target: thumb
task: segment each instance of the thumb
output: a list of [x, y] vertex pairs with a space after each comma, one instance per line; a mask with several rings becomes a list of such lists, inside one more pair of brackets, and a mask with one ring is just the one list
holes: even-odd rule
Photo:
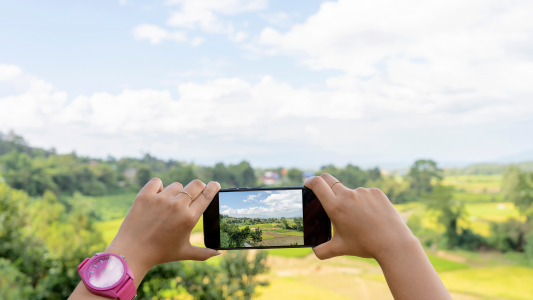
[[222, 253], [218, 251], [213, 249], [194, 246], [190, 245], [187, 249], [184, 254], [185, 254], [186, 259], [191, 260], [200, 261], [204, 261], [214, 256], [220, 255]]
[[328, 259], [334, 257], [343, 255], [342, 250], [342, 246], [341, 239], [340, 239], [336, 236], [334, 236], [331, 240], [327, 242], [313, 248], [313, 250], [315, 254], [319, 259], [323, 260]]

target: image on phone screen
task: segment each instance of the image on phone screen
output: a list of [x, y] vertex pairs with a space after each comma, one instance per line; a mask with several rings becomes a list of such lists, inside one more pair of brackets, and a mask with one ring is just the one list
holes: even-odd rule
[[320, 202], [309, 188], [301, 187], [277, 187], [275, 188], [252, 188], [226, 189], [220, 190], [204, 213], [203, 221], [204, 225], [204, 240], [206, 247], [217, 249], [281, 248], [304, 247], [311, 247], [327, 241], [331, 236], [331, 223]]
[[268, 246], [295, 246], [304, 244], [304, 237], [302, 199], [302, 190], [270, 190], [266, 191], [234, 192], [221, 192], [219, 198], [220, 208], [220, 247], [225, 248], [255, 247]]

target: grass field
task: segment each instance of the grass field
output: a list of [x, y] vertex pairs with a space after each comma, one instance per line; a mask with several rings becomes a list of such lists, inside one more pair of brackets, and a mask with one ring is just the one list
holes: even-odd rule
[[499, 193], [495, 193], [491, 194], [487, 193], [469, 193], [457, 191], [453, 193], [453, 199], [459, 201], [463, 203], [467, 203], [490, 202], [501, 202], [502, 200], [502, 195]]
[[470, 193], [486, 193], [490, 194], [495, 193], [499, 193], [501, 190], [501, 185], [502, 175], [455, 175], [453, 176], [446, 176], [442, 182], [443, 185], [449, 185], [454, 186], [456, 190], [465, 192]]
[[273, 228], [278, 224], [276, 223], [269, 223], [267, 224], [262, 224], [248, 225], [240, 226], [239, 229], [243, 229], [248, 226], [248, 227], [253, 228], [262, 228], [260, 229], [267, 228]]
[[275, 238], [271, 235], [269, 235], [264, 233], [263, 232], [262, 237], [263, 240], [271, 239]]
[[263, 244], [267, 246], [288, 246], [293, 244], [303, 245], [303, 232], [294, 231], [294, 230], [271, 229], [265, 228], [263, 231], [263, 237], [266, 235], [273, 238], [267, 239], [263, 238]]
[[517, 266], [503, 266], [501, 267], [479, 268], [453, 271], [449, 272], [443, 272], [439, 274], [447, 288], [452, 291], [478, 295], [494, 298], [502, 299], [532, 299], [533, 291], [533, 269]]
[[[320, 261], [314, 256], [311, 248], [291, 248], [289, 249], [268, 249], [271, 271], [268, 277], [272, 285], [259, 288], [257, 299], [393, 299], [376, 260], [353, 257], [346, 257]], [[427, 256], [455, 300], [505, 299], [512, 300], [533, 299], [533, 268], [525, 267], [523, 253], [471, 252], [462, 250], [444, 251], [428, 251]], [[475, 232], [486, 236], [490, 236], [490, 222], [502, 222], [512, 218], [522, 218], [512, 203], [503, 201], [499, 192], [501, 176], [460, 175], [446, 177], [443, 183], [455, 186], [454, 199], [463, 202], [468, 215], [466, 221], [459, 223], [460, 226], [469, 227]], [[420, 203], [395, 204], [396, 209], [405, 217], [415, 212], [423, 214], [422, 225], [431, 228], [438, 228], [435, 217], [425, 213], [424, 205]], [[259, 227], [263, 229], [263, 240], [268, 242], [280, 237], [291, 238], [302, 238], [294, 235], [303, 233], [281, 229], [273, 224], [257, 224], [249, 227]], [[110, 242], [118, 230], [123, 219], [117, 219], [98, 223], [97, 226], [106, 241]], [[202, 218], [192, 232], [198, 233], [202, 232]], [[218, 263], [219, 256], [208, 261], [208, 263]], [[202, 237], [197, 234], [197, 239]]]

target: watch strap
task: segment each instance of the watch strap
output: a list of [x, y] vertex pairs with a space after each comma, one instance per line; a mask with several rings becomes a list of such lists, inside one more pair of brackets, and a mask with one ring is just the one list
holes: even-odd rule
[[119, 300], [130, 300], [136, 297], [136, 290], [135, 285], [133, 279], [129, 278], [124, 284], [121, 288], [122, 289], [118, 290], [117, 295]]
[[80, 271], [89, 260], [89, 258], [85, 258], [83, 262], [82, 260], [82, 264], [81, 262], [78, 267], [78, 271]]

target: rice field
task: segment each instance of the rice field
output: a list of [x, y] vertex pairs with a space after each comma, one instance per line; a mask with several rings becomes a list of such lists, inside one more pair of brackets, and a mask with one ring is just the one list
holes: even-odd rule
[[[270, 286], [258, 288], [258, 295], [254, 298], [263, 300], [274, 299], [393, 299], [376, 260], [353, 257], [342, 257], [321, 261], [315, 257], [311, 248], [291, 248], [289, 249], [268, 249], [271, 271], [268, 277], [271, 282]], [[503, 253], [491, 252], [481, 253], [458, 250], [452, 251], [433, 251], [427, 248], [427, 255], [454, 299], [462, 300], [507, 299], [511, 300], [532, 299], [533, 291], [533, 268], [523, 265], [523, 253]], [[454, 199], [463, 203], [467, 214], [466, 220], [460, 222], [458, 226], [467, 227], [481, 235], [490, 236], [490, 222], [503, 222], [511, 218], [523, 219], [514, 205], [501, 198], [500, 188], [501, 176], [460, 175], [446, 177], [443, 183], [455, 186]], [[263, 228], [263, 240], [269, 242], [280, 236], [300, 238], [301, 232], [290, 231], [276, 227], [277, 224], [258, 224], [249, 227]], [[96, 224], [107, 242], [111, 241], [120, 226], [122, 219], [117, 219]], [[407, 203], [394, 206], [404, 217], [414, 212], [425, 211], [422, 203]], [[424, 214], [421, 222], [423, 227], [439, 229], [434, 215]], [[194, 229], [195, 244], [201, 245], [202, 218]]]

